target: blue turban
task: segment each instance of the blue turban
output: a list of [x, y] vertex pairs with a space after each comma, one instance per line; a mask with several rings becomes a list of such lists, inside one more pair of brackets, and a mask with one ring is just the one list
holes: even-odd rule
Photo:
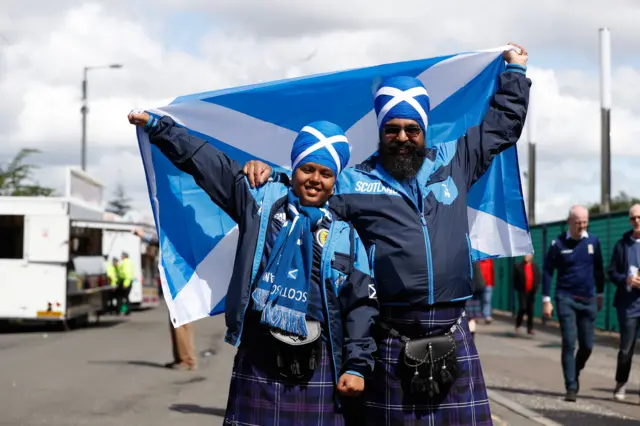
[[307, 125], [300, 131], [293, 144], [291, 152], [291, 162], [293, 171], [301, 165], [311, 162], [330, 168], [337, 177], [340, 173], [347, 165], [349, 161], [351, 148], [343, 130], [336, 124], [326, 121], [317, 121]]
[[422, 82], [416, 78], [405, 76], [388, 77], [382, 82], [375, 95], [374, 103], [379, 129], [387, 122], [395, 118], [408, 119], [416, 121], [425, 133], [428, 122], [427, 117], [430, 111], [430, 98]]

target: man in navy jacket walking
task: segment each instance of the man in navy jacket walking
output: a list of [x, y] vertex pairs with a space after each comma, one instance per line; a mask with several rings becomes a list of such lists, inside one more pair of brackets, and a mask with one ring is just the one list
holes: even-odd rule
[[616, 387], [614, 393], [614, 398], [622, 401], [625, 397], [625, 388], [629, 377], [635, 345], [640, 326], [640, 203], [630, 207], [629, 214], [632, 230], [626, 232], [616, 244], [614, 248], [608, 272], [609, 278], [617, 286], [613, 304], [617, 311], [620, 333], [620, 346], [618, 356], [616, 375]]
[[[582, 206], [573, 206], [570, 211], [568, 222], [569, 230], [552, 241], [544, 262], [543, 285], [543, 315], [550, 319], [553, 309], [550, 297], [550, 287], [554, 272], [558, 270], [555, 296], [562, 337], [562, 364], [566, 390], [565, 401], [576, 401], [579, 385], [578, 377], [591, 354], [593, 346], [595, 322], [599, 311], [602, 307], [604, 284], [603, 262], [600, 243], [597, 237], [587, 233], [588, 221], [588, 210]], [[577, 338], [579, 345], [578, 350], [575, 354], [575, 342]]]

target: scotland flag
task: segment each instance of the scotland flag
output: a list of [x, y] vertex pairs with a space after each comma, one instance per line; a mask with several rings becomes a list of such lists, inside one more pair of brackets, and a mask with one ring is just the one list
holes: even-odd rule
[[[298, 132], [307, 123], [319, 120], [329, 120], [344, 128], [353, 147], [350, 166], [363, 161], [377, 149], [378, 137], [373, 98], [376, 88], [384, 77], [399, 75], [415, 76], [423, 82], [430, 96], [432, 111], [429, 117], [428, 138], [435, 143], [451, 141], [465, 134], [466, 129], [480, 123], [497, 85], [497, 76], [505, 69], [502, 54], [507, 47], [343, 71], [178, 97], [166, 105], [148, 111], [158, 115], [167, 115], [242, 164], [251, 159], [259, 159], [284, 172], [289, 165], [290, 147]], [[237, 241], [237, 226], [195, 183], [192, 177], [176, 169], [156, 147], [150, 145], [147, 135], [138, 128], [138, 137], [161, 248], [160, 275], [174, 327], [223, 312], [225, 297], [232, 271]], [[473, 187], [468, 198], [469, 226], [474, 258], [519, 256], [533, 251], [524, 207], [516, 150], [514, 146], [496, 157], [490, 169]]]

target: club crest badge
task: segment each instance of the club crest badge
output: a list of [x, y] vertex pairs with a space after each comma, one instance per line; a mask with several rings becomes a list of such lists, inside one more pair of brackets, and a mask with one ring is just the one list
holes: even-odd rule
[[316, 232], [315, 237], [316, 237], [316, 241], [321, 247], [325, 247], [324, 246], [328, 237], [328, 230], [326, 229], [320, 229]]

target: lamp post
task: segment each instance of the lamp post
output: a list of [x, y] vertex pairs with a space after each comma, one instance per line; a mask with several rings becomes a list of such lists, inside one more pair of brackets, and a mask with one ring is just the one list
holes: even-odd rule
[[98, 69], [106, 69], [104, 68], [117, 69], [122, 68], [123, 64], [111, 64], [100, 66], [84, 67], [84, 70], [82, 86], [82, 105], [81, 109], [82, 117], [82, 131], [81, 154], [81, 166], [83, 171], [86, 171], [86, 119], [88, 111], [87, 98], [87, 75], [89, 70]]
[[611, 161], [610, 122], [611, 104], [612, 99], [611, 92], [611, 37], [608, 28], [600, 28], [599, 32], [600, 46], [600, 87], [601, 109], [601, 209], [601, 213], [609, 213], [610, 209], [611, 195]]

